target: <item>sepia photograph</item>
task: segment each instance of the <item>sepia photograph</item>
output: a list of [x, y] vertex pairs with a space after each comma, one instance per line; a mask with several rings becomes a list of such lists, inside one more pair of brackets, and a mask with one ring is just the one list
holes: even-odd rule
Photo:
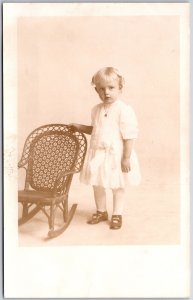
[[[189, 203], [190, 199], [189, 160], [189, 3], [183, 3], [107, 3], [13, 3], [3, 4], [4, 24], [3, 34], [4, 118], [4, 160], [5, 192], [4, 200], [5, 290], [7, 297], [53, 297], [57, 298], [78, 297], [189, 297]], [[77, 289], [72, 286], [80, 278]], [[40, 264], [42, 268], [37, 276], [37, 268]], [[21, 289], [22, 279], [27, 284]], [[41, 275], [46, 277], [47, 283], [43, 282]], [[30, 261], [27, 269], [24, 261]], [[13, 261], [17, 262], [13, 269]]]

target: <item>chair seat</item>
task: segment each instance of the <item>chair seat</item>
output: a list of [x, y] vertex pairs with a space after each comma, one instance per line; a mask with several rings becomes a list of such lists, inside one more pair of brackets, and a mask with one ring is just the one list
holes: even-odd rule
[[62, 201], [62, 199], [64, 199], [66, 195], [61, 196], [57, 197], [58, 196], [53, 196], [52, 194], [47, 192], [43, 192], [32, 190], [20, 190], [22, 191], [18, 191], [18, 201], [21, 202], [40, 203], [46, 205], [50, 205], [50, 203], [54, 201], [56, 204]]

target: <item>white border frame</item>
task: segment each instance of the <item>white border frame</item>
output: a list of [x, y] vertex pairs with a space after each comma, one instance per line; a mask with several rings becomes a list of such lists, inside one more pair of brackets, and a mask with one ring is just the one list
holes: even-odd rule
[[[88, 298], [97, 297], [189, 297], [190, 268], [189, 253], [189, 217], [190, 213], [189, 148], [189, 59], [189, 3], [71, 3], [4, 3], [4, 14], [3, 27], [4, 41], [4, 139], [5, 164], [4, 175], [4, 267], [5, 297], [55, 298], [80, 297]], [[181, 158], [180, 162], [181, 174], [181, 244], [174, 246], [102, 246], [44, 247], [40, 248], [36, 247], [29, 248], [18, 246], [17, 217], [17, 103], [17, 18], [21, 16], [66, 16], [64, 15], [77, 16], [81, 15], [90, 16], [117, 15], [121, 16], [138, 15], [175, 15], [180, 16], [180, 124], [181, 146], [180, 150]], [[118, 255], [119, 263], [115, 265], [114, 261]], [[104, 268], [101, 273], [101, 264]]]

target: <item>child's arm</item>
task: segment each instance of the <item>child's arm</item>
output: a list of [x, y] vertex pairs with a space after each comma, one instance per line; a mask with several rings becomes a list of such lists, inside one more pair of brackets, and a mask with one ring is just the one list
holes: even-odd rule
[[133, 145], [133, 139], [124, 139], [123, 142], [123, 154], [121, 162], [121, 166], [122, 172], [129, 172], [130, 170], [130, 157]]
[[92, 132], [93, 126], [89, 126], [80, 124], [73, 123], [68, 125], [71, 127], [73, 128], [71, 129], [74, 129], [83, 133], [88, 134], [90, 135]]

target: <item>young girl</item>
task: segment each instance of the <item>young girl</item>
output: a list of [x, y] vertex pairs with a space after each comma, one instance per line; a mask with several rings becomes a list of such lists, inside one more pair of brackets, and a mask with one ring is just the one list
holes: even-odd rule
[[92, 78], [92, 83], [102, 102], [94, 107], [91, 112], [92, 124], [89, 126], [78, 124], [70, 124], [73, 128], [87, 134], [91, 134], [90, 148], [82, 171], [80, 177], [80, 181], [93, 186], [96, 208], [96, 212], [87, 223], [90, 224], [98, 224], [99, 222], [108, 220], [108, 215], [106, 207], [106, 195], [105, 188], [111, 188], [113, 196], [113, 212], [110, 224], [110, 229], [119, 229], [122, 225], [122, 215], [124, 200], [124, 193], [127, 183], [134, 184], [139, 184], [140, 180], [140, 173], [137, 158], [133, 148], [134, 141], [137, 137], [138, 131], [136, 117], [132, 108], [120, 100], [124, 79], [119, 73], [117, 69], [111, 67], [107, 67], [98, 71]]

